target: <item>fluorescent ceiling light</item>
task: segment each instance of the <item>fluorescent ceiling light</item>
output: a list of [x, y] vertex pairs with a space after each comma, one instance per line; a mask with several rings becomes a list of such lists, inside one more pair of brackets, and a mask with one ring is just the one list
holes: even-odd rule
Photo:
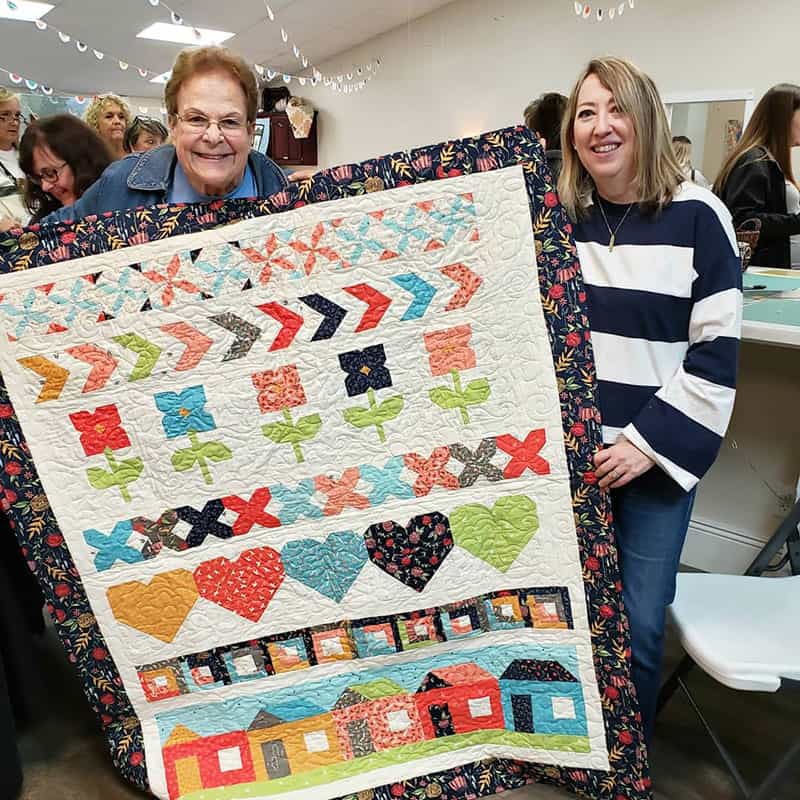
[[137, 34], [137, 38], [149, 39], [198, 46], [219, 44], [234, 36], [234, 33], [209, 29], [196, 28], [186, 25], [178, 25], [161, 22], [156, 22]]
[[38, 2], [34, 2], [27, 0], [15, 0], [13, 9], [3, 0], [0, 4], [0, 18], [22, 21], [34, 21], [40, 19], [55, 7], [51, 4]]
[[171, 71], [168, 71], [156, 76], [150, 80], [151, 83], [162, 84], [166, 84], [171, 76]]

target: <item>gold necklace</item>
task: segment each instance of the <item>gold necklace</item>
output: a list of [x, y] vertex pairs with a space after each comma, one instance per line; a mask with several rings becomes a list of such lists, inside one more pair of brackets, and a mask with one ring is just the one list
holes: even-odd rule
[[626, 219], [632, 208], [635, 203], [631, 203], [622, 218], [613, 231], [609, 223], [599, 195], [598, 196], [597, 200], [600, 208], [603, 219], [610, 235], [609, 246], [609, 253], [613, 252], [616, 241], [616, 234]]

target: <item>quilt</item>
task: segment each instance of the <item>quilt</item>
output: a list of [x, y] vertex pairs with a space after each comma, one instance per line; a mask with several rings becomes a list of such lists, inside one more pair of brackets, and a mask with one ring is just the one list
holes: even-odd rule
[[572, 239], [537, 142], [519, 127], [331, 169], [268, 200], [148, 209], [28, 230], [0, 241], [5, 274], [0, 277], [0, 405], [3, 506], [48, 599], [48, 608], [108, 738], [113, 759], [125, 777], [161, 798], [358, 798], [473, 798], [502, 792], [537, 779], [560, 783], [590, 798], [645, 798], [651, 796], [638, 714], [629, 676], [629, 648], [608, 500], [597, 487], [591, 461], [601, 437], [585, 299]]

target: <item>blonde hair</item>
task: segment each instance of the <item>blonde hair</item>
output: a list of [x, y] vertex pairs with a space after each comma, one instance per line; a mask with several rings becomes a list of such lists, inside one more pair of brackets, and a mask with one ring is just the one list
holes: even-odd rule
[[14, 100], [20, 101], [19, 95], [16, 94], [4, 87], [0, 87], [0, 105]]
[[580, 90], [585, 80], [591, 75], [595, 75], [603, 86], [612, 93], [618, 109], [630, 118], [635, 135], [635, 175], [634, 180], [640, 208], [647, 212], [656, 212], [668, 204], [685, 178], [674, 152], [666, 112], [653, 80], [630, 62], [614, 56], [592, 59], [579, 77], [569, 97], [562, 127], [563, 165], [558, 185], [559, 195], [564, 206], [573, 219], [583, 216], [591, 202], [594, 182], [581, 162], [575, 149], [574, 126]]
[[769, 89], [758, 103], [738, 144], [734, 147], [725, 160], [715, 181], [713, 189], [716, 194], [720, 195], [728, 178], [742, 155], [756, 148], [764, 148], [768, 155], [763, 159], [772, 158], [777, 162], [783, 172], [785, 179], [797, 185], [792, 169], [791, 150], [792, 144], [790, 132], [793, 117], [800, 105], [800, 86], [792, 84], [778, 84]]
[[194, 75], [215, 70], [221, 70], [229, 73], [233, 79], [239, 83], [246, 97], [246, 113], [248, 122], [255, 122], [258, 105], [258, 86], [254, 73], [245, 60], [226, 48], [215, 46], [208, 46], [191, 49], [185, 49], [179, 53], [173, 66], [171, 76], [165, 87], [165, 106], [172, 121], [178, 112], [178, 94], [182, 84]]
[[95, 97], [84, 115], [84, 120], [88, 126], [99, 132], [99, 120], [101, 116], [105, 111], [106, 107], [113, 104], [119, 107], [122, 111], [125, 118], [125, 123], [126, 127], [130, 124], [131, 116], [129, 107], [121, 97], [111, 93], [106, 93]]
[[690, 170], [692, 166], [691, 163], [691, 143], [687, 137], [677, 136], [672, 139], [673, 147], [677, 161], [684, 171]]

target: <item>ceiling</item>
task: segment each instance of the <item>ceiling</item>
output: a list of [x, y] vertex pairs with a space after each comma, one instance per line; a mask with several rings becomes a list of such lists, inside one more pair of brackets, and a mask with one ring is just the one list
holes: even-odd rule
[[[169, 70], [182, 45], [138, 39], [135, 34], [153, 22], [170, 22], [170, 13], [162, 6], [153, 7], [148, 0], [47, 0], [55, 6], [43, 19], [51, 27], [41, 32], [31, 23], [0, 19], [0, 67], [67, 93], [84, 94], [107, 91], [138, 97], [160, 97], [161, 87], [139, 77], [133, 65], [125, 72], [118, 67], [118, 59], [161, 73]], [[447, 4], [447, 0], [269, 0], [276, 22], [269, 22], [264, 0], [167, 0], [169, 6], [184, 17], [186, 25], [236, 32], [225, 44], [249, 60], [297, 74], [302, 66], [292, 54], [291, 43], [295, 43], [312, 63], [318, 64], [361, 43]], [[63, 45], [52, 27], [72, 36], [73, 41]], [[79, 40], [90, 47], [85, 53], [78, 53], [74, 41]], [[107, 54], [100, 62], [92, 55], [92, 47]], [[281, 25], [290, 34], [289, 45], [282, 42]], [[381, 53], [375, 51], [364, 58], [381, 58]]]

